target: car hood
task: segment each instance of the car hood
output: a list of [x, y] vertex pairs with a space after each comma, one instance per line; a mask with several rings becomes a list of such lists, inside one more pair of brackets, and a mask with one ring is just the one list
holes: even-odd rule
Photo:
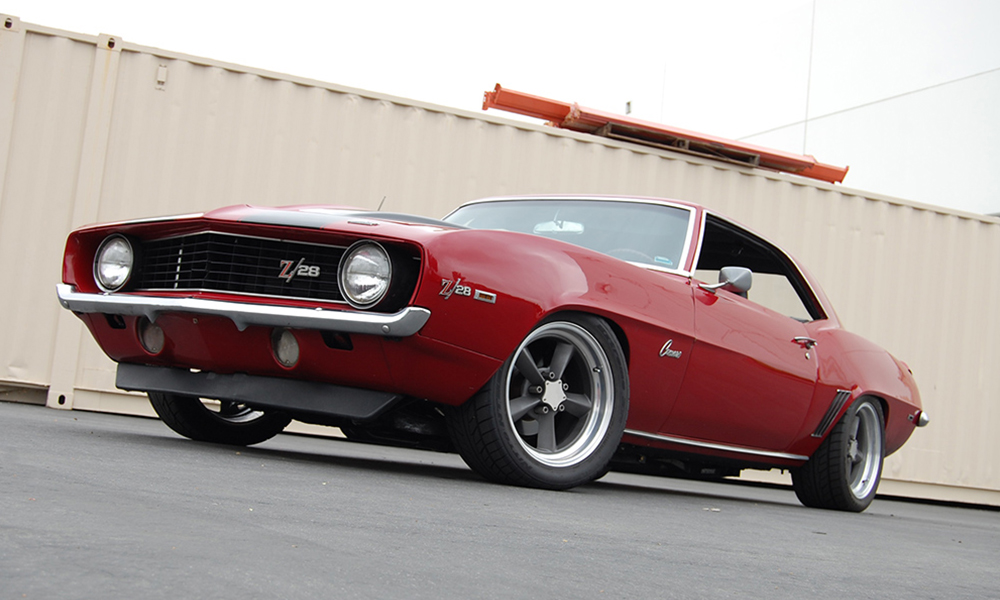
[[274, 208], [240, 205], [217, 209], [204, 215], [206, 219], [233, 221], [242, 223], [316, 229], [340, 228], [346, 225], [358, 225], [367, 226], [384, 223], [388, 224], [428, 226], [437, 228], [462, 229], [463, 227], [436, 219], [417, 215], [398, 213], [378, 212], [352, 207], [316, 205], [292, 206]]

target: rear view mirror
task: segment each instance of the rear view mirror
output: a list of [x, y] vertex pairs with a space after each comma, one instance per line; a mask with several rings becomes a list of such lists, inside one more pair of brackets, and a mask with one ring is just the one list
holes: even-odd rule
[[533, 233], [538, 234], [582, 234], [584, 231], [584, 224], [570, 221], [554, 220], [536, 224], [533, 229]]
[[746, 294], [750, 289], [752, 285], [752, 274], [751, 270], [743, 267], [729, 266], [721, 268], [719, 275], [719, 283], [711, 285], [705, 284], [700, 284], [699, 287], [707, 291], [713, 292], [717, 289], [722, 289], [737, 294]]

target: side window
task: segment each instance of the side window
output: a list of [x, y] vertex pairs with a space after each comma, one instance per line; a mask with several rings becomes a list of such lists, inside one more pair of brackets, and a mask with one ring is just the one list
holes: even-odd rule
[[803, 322], [823, 318], [823, 313], [812, 297], [801, 275], [785, 254], [769, 243], [738, 227], [711, 215], [707, 215], [703, 241], [695, 278], [706, 283], [718, 282], [719, 271], [725, 266], [738, 266], [750, 269], [753, 273], [753, 284], [747, 295], [748, 299], [771, 310]]

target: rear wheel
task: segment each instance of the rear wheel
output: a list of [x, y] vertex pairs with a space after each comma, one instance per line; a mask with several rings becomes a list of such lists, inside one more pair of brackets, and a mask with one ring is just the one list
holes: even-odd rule
[[163, 422], [175, 432], [192, 440], [244, 446], [256, 444], [268, 440], [282, 431], [292, 421], [288, 415], [279, 411], [260, 411], [240, 403], [228, 401], [204, 401], [197, 397], [158, 392], [148, 392], [150, 403]]
[[864, 511], [875, 497], [881, 476], [884, 454], [884, 418], [881, 406], [875, 399], [861, 398], [852, 405], [807, 463], [792, 472], [793, 484], [797, 497], [805, 506], [856, 512]]
[[628, 411], [628, 373], [622, 350], [610, 327], [602, 320], [586, 315], [568, 315], [542, 323], [530, 333], [480, 393], [452, 413], [449, 422], [452, 439], [460, 454], [470, 467], [485, 478], [502, 483], [550, 489], [567, 489], [596, 479], [605, 473], [622, 435]]

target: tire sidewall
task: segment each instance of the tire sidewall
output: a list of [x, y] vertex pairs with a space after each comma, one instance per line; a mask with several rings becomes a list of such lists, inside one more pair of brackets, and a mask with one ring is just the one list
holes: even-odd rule
[[287, 426], [291, 419], [287, 414], [279, 411], [263, 411], [259, 417], [245, 422], [230, 422], [206, 407], [198, 397], [158, 392], [149, 392], [148, 396], [154, 410], [165, 424], [175, 432], [196, 441], [244, 446], [260, 443], [275, 436]]

